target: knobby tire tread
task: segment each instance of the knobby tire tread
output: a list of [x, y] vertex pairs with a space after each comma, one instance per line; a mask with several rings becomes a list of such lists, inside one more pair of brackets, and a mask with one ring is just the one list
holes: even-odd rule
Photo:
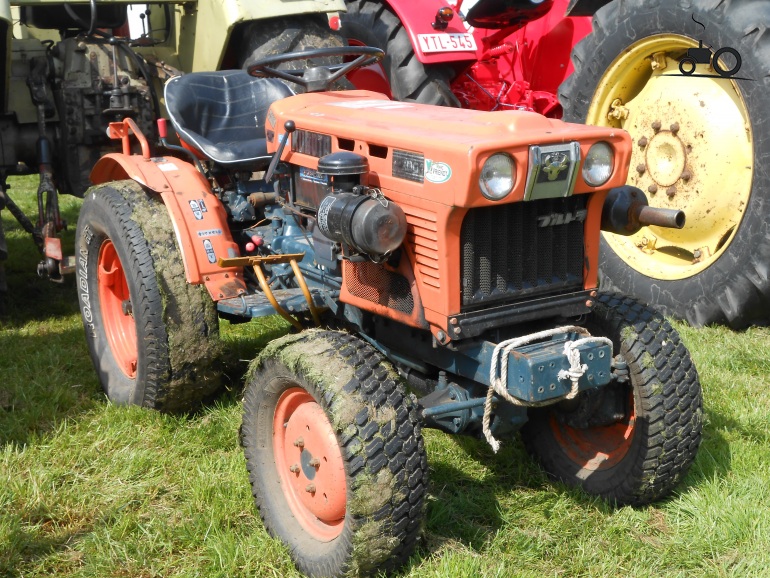
[[599, 470], [583, 481], [577, 477], [578, 466], [562, 452], [549, 424], [550, 408], [538, 410], [530, 416], [531, 420], [521, 432], [528, 452], [537, 458], [551, 476], [570, 485], [580, 486], [589, 493], [620, 504], [641, 505], [660, 499], [670, 493], [685, 474], [694, 460], [701, 440], [703, 418], [701, 389], [698, 374], [687, 350], [676, 331], [661, 314], [632, 298], [616, 294], [601, 293], [593, 314], [593, 322], [613, 341], [615, 353], [621, 353], [629, 367], [636, 408], [636, 426], [633, 443], [623, 461], [608, 470]]
[[[391, 571], [403, 565], [414, 551], [420, 535], [426, 499], [428, 467], [416, 401], [396, 382], [383, 357], [370, 346], [355, 336], [337, 331], [318, 331], [299, 338], [299, 347], [310, 347], [324, 341], [329, 347], [312, 362], [312, 368], [322, 370], [330, 363], [341, 363], [354, 369], [353, 377], [337, 392], [312, 377], [312, 371], [297, 370], [296, 381], [314, 396], [333, 424], [343, 411], [349, 416], [351, 400], [359, 405], [352, 421], [335, 426], [345, 465], [348, 482], [348, 511], [343, 532], [324, 556], [312, 556], [313, 545], [289, 544], [292, 557], [300, 570], [311, 576], [365, 576]], [[264, 387], [273, 379], [292, 372], [280, 358], [280, 354], [264, 359], [244, 392], [244, 420], [241, 436], [255, 502], [269, 533], [285, 540], [285, 512], [268, 490], [259, 457], [257, 434], [259, 409], [265, 407]], [[366, 481], [387, 468], [395, 481], [390, 500], [376, 511], [363, 514], [350, 511], [351, 497], [366, 491]], [[378, 411], [393, 411], [393, 419], [381, 424], [371, 417]], [[370, 536], [361, 531], [373, 523], [383, 525], [377, 536]]]
[[[174, 412], [191, 410], [204, 398], [218, 389], [220, 383], [218, 325], [215, 306], [204, 287], [187, 284], [183, 277], [170, 282], [162, 269], [170, 265], [183, 272], [183, 266], [168, 213], [159, 198], [146, 192], [136, 182], [128, 180], [93, 187], [86, 197], [78, 224], [78, 255], [86, 244], [89, 252], [99, 251], [99, 241], [109, 237], [116, 246], [120, 245], [128, 254], [120, 258], [129, 284], [134, 315], [144, 321], [136, 321], [139, 361], [136, 380], [128, 380], [115, 365], [101, 371], [100, 378], [108, 396], [115, 401], [115, 387], [133, 389], [127, 398], [121, 394], [119, 402], [133, 403], [158, 410]], [[100, 369], [107, 347], [100, 318], [94, 329], [86, 323], [87, 340], [95, 366]], [[154, 239], [143, 228], [147, 223], [137, 222], [137, 209], [144, 214], [156, 214]], [[95, 299], [98, 291], [96, 270], [89, 270], [86, 275], [89, 281], [91, 300]], [[172, 351], [177, 333], [184, 336], [183, 342], [196, 344], [187, 350], [181, 346]], [[156, 263], [153, 252], [162, 251], [168, 260], [162, 267]], [[86, 226], [94, 235], [98, 243], [87, 243], [85, 234]], [[98, 303], [94, 300], [93, 315], [101, 317]], [[95, 260], [90, 260], [88, 266], [95, 265]]]
[[417, 57], [406, 29], [395, 13], [383, 3], [370, 0], [347, 0], [348, 13], [342, 15], [342, 35], [382, 49], [387, 53], [383, 65], [388, 75], [393, 96], [397, 100], [444, 106], [459, 107], [459, 102], [451, 90], [449, 84], [454, 75], [453, 69], [449, 66], [437, 64], [433, 65], [423, 65]]
[[[630, 0], [622, 2], [615, 0], [597, 11], [593, 19], [593, 32], [576, 45], [571, 56], [575, 71], [559, 88], [559, 99], [564, 111], [564, 119], [573, 122], [584, 122], [598, 81], [614, 58], [626, 47], [638, 39], [657, 33], [685, 34], [717, 48], [727, 46], [737, 49], [744, 58], [740, 74], [754, 80], [738, 82], [749, 113], [754, 139], [754, 174], [750, 199], [736, 234], [726, 251], [707, 269], [689, 278], [671, 281], [652, 279], [634, 271], [602, 239], [600, 265], [603, 289], [631, 294], [657, 307], [665, 314], [680, 318], [697, 327], [717, 323], [740, 329], [754, 323], [766, 323], [770, 316], [770, 229], [767, 225], [767, 208], [770, 203], [770, 173], [763, 168], [770, 165], [770, 124], [766, 119], [770, 104], [770, 3], [759, 0], [716, 2], [709, 0]], [[691, 17], [707, 25], [704, 32]]]

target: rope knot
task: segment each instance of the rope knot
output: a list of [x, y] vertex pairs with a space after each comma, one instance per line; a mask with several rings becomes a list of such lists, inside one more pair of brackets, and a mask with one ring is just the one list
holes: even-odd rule
[[580, 363], [580, 353], [577, 348], [577, 344], [584, 340], [577, 341], [569, 341], [565, 343], [564, 352], [571, 367], [567, 370], [560, 370], [557, 376], [559, 380], [570, 380], [571, 384], [570, 392], [566, 395], [566, 399], [574, 399], [579, 392], [579, 380], [585, 373], [588, 369], [588, 365]]

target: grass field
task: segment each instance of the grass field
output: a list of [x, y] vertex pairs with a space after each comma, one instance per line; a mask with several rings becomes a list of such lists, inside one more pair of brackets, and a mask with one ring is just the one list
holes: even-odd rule
[[[240, 422], [240, 376], [245, 364], [232, 362], [228, 388], [196, 414], [181, 417], [110, 405], [103, 396], [88, 357], [77, 307], [73, 278], [58, 286], [35, 277], [36, 252], [10, 216], [2, 211], [11, 257], [7, 267], [11, 291], [8, 315], [0, 321], [0, 576], [19, 577], [296, 576], [283, 545], [267, 536], [253, 506], [237, 432]], [[739, 334], [719, 328], [696, 330], [677, 324], [698, 366], [704, 390], [706, 420], [703, 443], [693, 468], [671, 498], [648, 508], [616, 508], [547, 480], [514, 439], [495, 456], [485, 443], [427, 431], [426, 438], [432, 480], [424, 535], [419, 551], [400, 575], [413, 577], [606, 576], [770, 576], [770, 330], [758, 327]], [[281, 321], [222, 327], [233, 360], [248, 360], [269, 340], [286, 329]], [[34, 210], [32, 194], [23, 192], [33, 181], [16, 179], [11, 193], [29, 214]], [[63, 199], [65, 217], [72, 224], [66, 238], [71, 246], [79, 201]]]

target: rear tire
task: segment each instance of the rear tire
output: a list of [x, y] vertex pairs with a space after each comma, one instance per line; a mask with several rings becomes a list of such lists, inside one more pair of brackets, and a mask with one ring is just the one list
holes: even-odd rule
[[[317, 48], [346, 46], [344, 40], [327, 26], [321, 18], [307, 16], [299, 20], [295, 18], [278, 18], [250, 23], [244, 31], [243, 50], [239, 65], [245, 69], [253, 62], [265, 57]], [[279, 64], [276, 69], [301, 69], [321, 65], [331, 65], [340, 63], [341, 59], [334, 57], [324, 57], [305, 61], [301, 60]], [[344, 78], [334, 84], [334, 89], [346, 89], [350, 86]], [[304, 88], [297, 84], [286, 82], [297, 93], [304, 92]]]
[[[763, 1], [730, 2], [641, 0], [614, 1], [597, 11], [593, 20], [593, 32], [573, 48], [574, 72], [558, 89], [565, 120], [623, 128], [631, 133], [633, 148], [629, 183], [649, 192], [650, 205], [685, 209], [687, 224], [681, 232], [646, 226], [634, 237], [623, 238], [607, 233], [602, 234], [600, 270], [603, 288], [635, 296], [659, 308], [665, 314], [687, 320], [693, 327], [717, 323], [739, 328], [770, 319], [770, 232], [766, 208], [770, 200], [770, 172], [763, 169], [770, 164], [770, 125], [767, 121], [770, 99], [764, 80], [770, 75], [770, 27], [770, 4]], [[743, 59], [724, 60], [721, 71], [740, 67], [739, 75], [754, 81], [702, 77], [713, 72], [704, 66], [695, 72], [694, 61], [682, 58], [689, 47], [697, 47], [699, 39], [716, 50], [729, 46], [738, 50]], [[617, 98], [630, 114], [623, 120], [611, 119], [606, 115]], [[651, 54], [663, 55], [666, 68], [652, 66]], [[681, 162], [667, 152], [684, 146]], [[682, 79], [677, 68], [677, 60], [682, 61], [682, 73], [699, 72]], [[661, 155], [653, 154], [654, 139], [659, 139]]]
[[614, 342], [614, 352], [628, 364], [628, 383], [606, 386], [623, 388], [617, 393], [626, 413], [622, 419], [610, 425], [577, 425], [575, 416], [590, 419], [598, 413], [585, 393], [577, 397], [578, 406], [567, 402], [531, 411], [529, 421], [522, 430], [522, 437], [527, 449], [552, 477], [619, 504], [641, 505], [657, 500], [668, 494], [687, 471], [694, 459], [701, 439], [702, 421], [702, 397], [698, 374], [679, 335], [660, 314], [628, 297], [602, 294], [586, 324], [592, 334], [606, 336]]
[[450, 89], [449, 83], [454, 76], [454, 71], [451, 67], [443, 65], [424, 65], [417, 59], [408, 33], [396, 15], [384, 3], [370, 0], [347, 0], [347, 13], [341, 15], [342, 27], [340, 33], [352, 44], [378, 47], [385, 51], [386, 55], [382, 63], [393, 99], [445, 106], [460, 107], [459, 101]]
[[427, 488], [427, 464], [416, 401], [398, 385], [395, 370], [371, 347], [354, 336], [334, 331], [309, 331], [274, 341], [262, 352], [248, 379], [244, 397], [244, 413], [241, 437], [254, 498], [268, 532], [285, 542], [298, 569], [311, 577], [370, 575], [393, 570], [406, 562], [414, 549], [420, 533]]
[[117, 404], [132, 404], [167, 411], [189, 410], [219, 387], [220, 377], [217, 361], [219, 355], [218, 320], [215, 305], [202, 285], [191, 285], [186, 282], [182, 260], [168, 213], [160, 198], [143, 190], [136, 182], [128, 180], [95, 186], [88, 192], [80, 213], [76, 236], [77, 269], [79, 302], [90, 354], [103, 388], [109, 399]]

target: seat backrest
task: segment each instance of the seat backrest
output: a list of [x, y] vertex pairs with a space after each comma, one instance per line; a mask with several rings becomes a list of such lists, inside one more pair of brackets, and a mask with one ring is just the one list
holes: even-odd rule
[[164, 92], [167, 111], [172, 124], [182, 140], [215, 162], [228, 165], [249, 163], [266, 155], [265, 130], [265, 121], [268, 109], [273, 102], [295, 94], [288, 86], [279, 80], [253, 77], [243, 70], [192, 73], [173, 78], [166, 83]]

